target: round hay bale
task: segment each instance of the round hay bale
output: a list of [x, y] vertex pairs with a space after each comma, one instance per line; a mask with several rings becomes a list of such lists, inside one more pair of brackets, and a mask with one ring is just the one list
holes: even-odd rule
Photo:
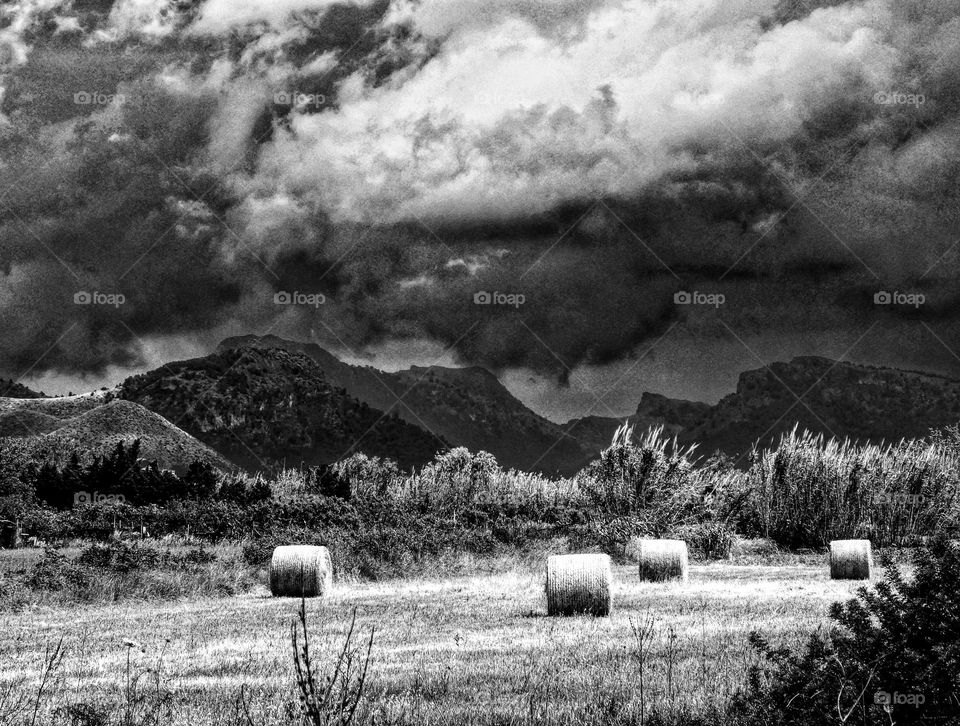
[[870, 540], [838, 540], [830, 542], [830, 579], [866, 580], [870, 579], [872, 568], [872, 552]]
[[688, 576], [688, 549], [686, 543], [681, 540], [651, 539], [641, 539], [638, 543], [639, 575], [641, 580], [658, 582], [675, 579], [686, 580]]
[[610, 556], [604, 554], [549, 555], [547, 563], [546, 582], [547, 609], [550, 616], [563, 615], [591, 614], [597, 616], [608, 616], [611, 610], [612, 598], [612, 573]]
[[270, 590], [273, 597], [320, 597], [328, 595], [332, 588], [332, 564], [328, 548], [321, 546], [294, 545], [276, 547], [273, 553], [270, 568]]

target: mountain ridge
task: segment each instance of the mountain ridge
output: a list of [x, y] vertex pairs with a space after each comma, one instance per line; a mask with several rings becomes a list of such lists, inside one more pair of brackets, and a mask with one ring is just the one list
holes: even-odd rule
[[314, 359], [331, 382], [345, 389], [347, 393], [370, 406], [397, 416], [408, 423], [433, 432], [455, 446], [464, 446], [473, 451], [484, 450], [493, 454], [503, 467], [573, 475], [600, 452], [584, 448], [579, 440], [569, 436], [563, 427], [535, 413], [514, 397], [495, 375], [481, 367], [451, 368], [440, 366], [415, 366], [395, 372], [385, 372], [369, 366], [355, 366], [344, 362], [317, 344], [285, 340], [276, 336], [251, 336], [227, 338], [217, 347], [218, 351], [247, 347], [274, 348], [297, 351]]
[[175, 362], [125, 380], [119, 387], [118, 396], [136, 402], [174, 422], [237, 465], [250, 470], [330, 463], [355, 451], [392, 458], [404, 467], [420, 466], [448, 445], [442, 438], [358, 401], [326, 378], [321, 367], [310, 356], [284, 350], [246, 347], [220, 350], [204, 357]]
[[[831, 437], [874, 443], [897, 441], [903, 438], [922, 438], [932, 430], [960, 422], [960, 381], [940, 374], [831, 360], [820, 356], [798, 356], [787, 362], [776, 362], [740, 373], [735, 390], [713, 405], [667, 398], [645, 393], [636, 413], [628, 418], [639, 434], [651, 425], [661, 425], [682, 444], [697, 444], [700, 455], [708, 455], [716, 451], [742, 458], [757, 441], [761, 447], [775, 445], [781, 436], [796, 427]], [[613, 431], [620, 419], [603, 419], [590, 422], [594, 430]]]

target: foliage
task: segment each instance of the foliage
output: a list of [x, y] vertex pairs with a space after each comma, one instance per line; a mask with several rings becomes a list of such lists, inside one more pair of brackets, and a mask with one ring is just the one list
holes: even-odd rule
[[799, 726], [814, 724], [878, 725], [889, 724], [953, 723], [959, 710], [957, 674], [960, 670], [960, 592], [956, 585], [960, 576], [960, 551], [956, 545], [940, 538], [929, 548], [918, 548], [914, 557], [915, 573], [908, 581], [896, 567], [888, 564], [885, 578], [871, 590], [862, 587], [857, 596], [844, 604], [834, 603], [830, 615], [836, 626], [825, 634], [814, 634], [801, 652], [772, 648], [757, 634], [751, 640], [766, 662], [752, 670], [749, 689], [736, 700], [730, 712], [736, 723]]
[[671, 533], [671, 539], [683, 539], [688, 545], [691, 556], [699, 559], [710, 560], [727, 559], [730, 555], [736, 535], [733, 529], [727, 523], [714, 521], [691, 524], [680, 527]]
[[215, 492], [217, 473], [209, 464], [198, 462], [192, 464], [184, 478], [180, 478], [172, 471], [160, 469], [156, 461], [145, 461], [140, 454], [140, 441], [136, 440], [129, 445], [120, 440], [111, 454], [95, 457], [88, 464], [83, 465], [76, 451], [62, 468], [49, 461], [43, 463], [37, 470], [32, 482], [37, 498], [58, 509], [65, 509], [80, 503], [92, 502], [95, 497], [125, 501], [135, 504], [161, 503], [180, 498], [212, 496]]
[[[746, 472], [721, 455], [700, 462], [656, 428], [637, 440], [622, 427], [609, 448], [575, 478], [559, 479], [501, 468], [491, 454], [458, 448], [439, 454], [418, 471], [402, 472], [394, 461], [357, 453], [333, 465], [281, 470], [274, 478], [222, 473], [197, 462], [181, 477], [140, 459], [137, 446], [118, 446], [110, 455], [86, 461], [75, 455], [59, 468], [46, 462], [9, 466], [9, 450], [0, 446], [0, 517], [19, 520], [26, 535], [54, 543], [78, 538], [102, 542], [125, 536], [187, 535], [205, 542], [245, 541], [248, 561], [262, 563], [269, 543], [318, 542], [331, 547], [344, 572], [374, 578], [401, 574], [422, 562], [457, 551], [485, 555], [560, 539], [576, 550], [603, 550], [617, 557], [632, 536], [676, 537], [687, 541], [695, 558], [726, 558], [735, 533], [748, 537], [767, 536], [786, 547], [818, 547], [835, 538], [868, 537], [877, 545], [909, 543], [956, 526], [959, 517], [960, 449], [950, 444], [949, 430], [930, 442], [906, 442], [882, 448], [829, 441], [803, 433], [784, 437], [776, 449], [755, 452]], [[75, 501], [78, 490], [97, 495], [94, 501]]]
[[52, 547], [45, 548], [40, 558], [22, 576], [8, 575], [0, 583], [0, 592], [11, 593], [11, 602], [4, 598], [0, 605], [7, 610], [30, 602], [96, 602], [129, 599], [174, 599], [185, 596], [212, 595], [230, 595], [250, 589], [254, 581], [246, 565], [238, 561], [223, 561], [212, 552], [202, 547], [176, 551], [159, 549], [154, 546], [116, 541], [107, 544], [93, 544], [74, 557]]
[[589, 465], [579, 476], [580, 485], [594, 505], [605, 511], [620, 514], [646, 510], [663, 504], [678, 491], [687, 491], [694, 468], [693, 449], [679, 449], [675, 440], [664, 438], [662, 427], [652, 429], [635, 444], [632, 426], [624, 424], [615, 433], [611, 446], [602, 452], [600, 458]]
[[400, 477], [400, 473], [396, 463], [388, 459], [368, 456], [363, 453], [355, 453], [333, 465], [333, 473], [347, 484], [352, 497], [364, 497], [369, 498], [387, 495], [390, 489]]
[[870, 538], [876, 546], [913, 544], [922, 536], [956, 528], [960, 523], [960, 451], [921, 441], [906, 441], [883, 447], [872, 445], [859, 446], [848, 441], [825, 440], [822, 436], [795, 432], [783, 437], [776, 449], [754, 453], [749, 476], [758, 498], [757, 505], [764, 535], [788, 547], [822, 547], [833, 539]]

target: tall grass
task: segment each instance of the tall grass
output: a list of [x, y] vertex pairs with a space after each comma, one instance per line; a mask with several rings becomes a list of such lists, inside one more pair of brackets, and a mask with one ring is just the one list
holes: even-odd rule
[[695, 468], [694, 447], [681, 448], [676, 440], [664, 437], [662, 427], [652, 428], [634, 443], [633, 428], [625, 423], [615, 432], [611, 446], [602, 452], [600, 458], [589, 465], [578, 478], [581, 487], [592, 502], [602, 510], [620, 514], [624, 514], [648, 508], [679, 491], [686, 491], [691, 481]]
[[429, 511], [436, 516], [456, 519], [477, 511], [498, 515], [538, 517], [553, 507], [586, 512], [599, 529], [599, 540], [621, 541], [632, 534], [689, 535], [692, 528], [708, 526], [739, 530], [744, 535], [763, 535], [789, 547], [822, 547], [837, 538], [868, 538], [878, 546], [913, 544], [939, 531], [960, 527], [960, 448], [950, 436], [880, 445], [840, 441], [796, 430], [782, 437], [776, 447], [752, 452], [749, 470], [737, 470], [725, 457], [697, 458], [695, 446], [682, 446], [656, 426], [637, 438], [626, 424], [618, 429], [609, 448], [575, 477], [555, 480], [538, 474], [502, 470], [491, 454], [458, 448], [442, 454], [418, 472], [402, 473], [389, 463], [359, 455], [335, 465], [340, 475], [348, 479], [355, 498], [389, 500], [394, 506]]
[[698, 457], [695, 447], [683, 446], [656, 427], [639, 436], [626, 424], [617, 431], [610, 446], [573, 478], [556, 478], [501, 468], [492, 454], [457, 448], [441, 453], [418, 471], [402, 471], [394, 462], [358, 453], [331, 466], [285, 470], [274, 478], [225, 476], [209, 485], [209, 496], [148, 505], [112, 503], [57, 509], [17, 495], [25, 528], [40, 538], [59, 541], [71, 537], [107, 540], [133, 525], [145, 527], [153, 536], [188, 533], [205, 541], [272, 538], [342, 540], [358, 562], [355, 571], [374, 571], [382, 557], [419, 561], [442, 552], [492, 554], [506, 548], [518, 551], [548, 539], [567, 538], [571, 547], [599, 548], [613, 555], [633, 536], [680, 537], [705, 556], [723, 557], [732, 530], [746, 536], [764, 535], [787, 547], [823, 547], [833, 538], [869, 538], [878, 546], [911, 544], [936, 532], [960, 526], [960, 432], [881, 446], [834, 440], [795, 430], [770, 449], [752, 452], [748, 470], [737, 469], [725, 456]]
[[960, 451], [939, 443], [911, 440], [882, 446], [826, 439], [822, 436], [795, 430], [783, 437], [776, 448], [754, 453], [748, 482], [757, 499], [758, 512], [766, 535], [788, 546], [825, 546], [831, 539], [868, 538], [879, 546], [911, 544], [940, 530], [955, 528], [960, 522]]

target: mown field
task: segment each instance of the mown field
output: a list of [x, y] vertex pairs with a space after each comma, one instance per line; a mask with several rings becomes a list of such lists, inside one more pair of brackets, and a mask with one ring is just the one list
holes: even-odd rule
[[[759, 631], [774, 644], [797, 645], [826, 622], [830, 603], [849, 598], [862, 583], [830, 581], [823, 555], [795, 555], [770, 561], [757, 558], [693, 565], [688, 583], [656, 584], [639, 582], [634, 566], [620, 565], [615, 568], [614, 611], [610, 618], [546, 618], [541, 569], [520, 567], [496, 574], [375, 582], [339, 582], [331, 598], [306, 602], [315, 658], [325, 666], [342, 643], [355, 609], [359, 636], [375, 632], [367, 694], [381, 713], [381, 721], [431, 724], [597, 722], [641, 723], [651, 711], [705, 713], [722, 707], [730, 695], [744, 685], [748, 668], [757, 660], [747, 640], [751, 630]], [[46, 681], [36, 722], [96, 723], [93, 714], [133, 712], [137, 723], [227, 724], [282, 723], [295, 695], [290, 632], [300, 601], [272, 598], [263, 585], [250, 593], [229, 598], [37, 608], [6, 616], [0, 639], [0, 721], [5, 703], [36, 702], [45, 654], [62, 639], [64, 658]], [[4, 568], [21, 566], [26, 554], [0, 553]]]

